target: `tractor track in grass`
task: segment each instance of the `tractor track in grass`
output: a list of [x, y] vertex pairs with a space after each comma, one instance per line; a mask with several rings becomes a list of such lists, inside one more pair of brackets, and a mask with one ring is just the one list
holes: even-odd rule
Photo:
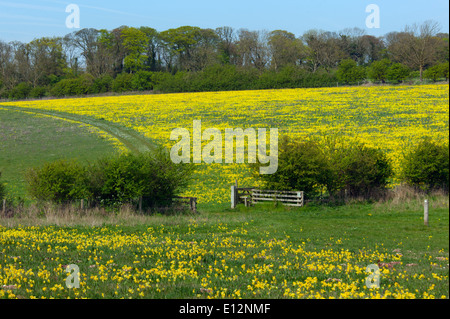
[[143, 136], [131, 128], [125, 127], [116, 123], [107, 121], [102, 119], [92, 118], [92, 117], [57, 111], [37, 109], [33, 108], [12, 106], [10, 105], [0, 105], [0, 109], [23, 112], [52, 117], [75, 122], [92, 126], [110, 135], [118, 140], [127, 148], [131, 151], [136, 153], [150, 151], [154, 150], [156, 146], [156, 143]]

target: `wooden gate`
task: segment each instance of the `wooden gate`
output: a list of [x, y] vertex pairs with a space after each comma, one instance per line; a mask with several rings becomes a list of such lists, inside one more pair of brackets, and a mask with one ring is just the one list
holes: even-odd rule
[[247, 206], [268, 201], [277, 201], [281, 203], [286, 206], [291, 206], [302, 207], [304, 204], [304, 191], [285, 191], [267, 190], [263, 190], [252, 188], [239, 188], [235, 186], [231, 186], [231, 207], [234, 208], [239, 204], [243, 204]]

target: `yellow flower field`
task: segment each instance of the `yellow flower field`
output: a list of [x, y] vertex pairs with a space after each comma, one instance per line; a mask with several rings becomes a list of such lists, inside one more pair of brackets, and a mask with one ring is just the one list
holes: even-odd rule
[[[140, 133], [169, 147], [176, 143], [170, 140], [170, 132], [176, 128], [185, 128], [192, 131], [193, 120], [202, 120], [202, 130], [208, 128], [217, 128], [224, 132], [225, 128], [278, 128], [280, 135], [286, 134], [299, 139], [309, 136], [327, 136], [333, 134], [343, 134], [368, 144], [384, 149], [392, 160], [395, 169], [397, 169], [403, 152], [423, 136], [430, 136], [435, 139], [449, 141], [449, 85], [423, 85], [414, 86], [341, 87], [335, 88], [271, 90], [227, 92], [187, 93], [152, 95], [137, 95], [34, 101], [26, 101], [6, 104], [22, 107], [66, 112], [110, 121], [132, 128]], [[221, 203], [229, 201], [229, 187], [238, 179], [241, 186], [253, 186], [254, 182], [243, 165], [234, 164], [224, 165], [219, 164], [207, 165], [202, 164], [195, 183], [185, 194], [198, 197], [200, 202]]]
[[[158, 298], [298, 298], [381, 299], [448, 298], [448, 290], [443, 294], [448, 277], [445, 267], [448, 257], [438, 259], [424, 254], [424, 259], [431, 258], [432, 271], [423, 273], [402, 261], [402, 254], [388, 251], [383, 245], [352, 252], [341, 245], [349, 239], [329, 237], [329, 248], [320, 250], [309, 248], [310, 238], [295, 244], [289, 237], [252, 239], [247, 232], [252, 223], [247, 222], [233, 226], [223, 223], [212, 225], [201, 224], [193, 220], [182, 229], [176, 226], [152, 226], [130, 232], [118, 226], [89, 228], [88, 232], [84, 228], [32, 227], [0, 228], [0, 298], [45, 298]], [[367, 287], [368, 278], [372, 282], [366, 267], [379, 260], [379, 276], [382, 283], [381, 289]], [[79, 268], [79, 284], [75, 286], [75, 274], [65, 272], [69, 263]], [[67, 284], [74, 284], [74, 288], [69, 289]]]

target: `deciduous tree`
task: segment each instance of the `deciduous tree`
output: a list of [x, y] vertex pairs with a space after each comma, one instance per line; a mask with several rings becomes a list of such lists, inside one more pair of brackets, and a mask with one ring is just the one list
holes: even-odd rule
[[284, 30], [276, 30], [269, 33], [268, 43], [271, 56], [271, 64], [274, 69], [278, 70], [287, 65], [301, 65], [303, 61], [306, 57], [306, 50], [304, 45], [301, 39], [296, 38], [294, 34], [291, 33]]
[[396, 33], [391, 33], [387, 35], [388, 49], [394, 61], [399, 62], [415, 70], [419, 70], [420, 74], [420, 80], [423, 80], [423, 72], [426, 67], [436, 62], [437, 58], [437, 53], [440, 41], [436, 36], [440, 28], [437, 22], [427, 21], [421, 25], [414, 24], [405, 28], [404, 32]]

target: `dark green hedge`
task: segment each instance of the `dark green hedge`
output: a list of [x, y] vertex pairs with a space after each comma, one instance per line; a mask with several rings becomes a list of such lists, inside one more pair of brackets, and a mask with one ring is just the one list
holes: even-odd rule
[[284, 136], [279, 143], [279, 150], [278, 171], [271, 175], [259, 175], [259, 164], [252, 164], [251, 166], [256, 174], [265, 182], [268, 189], [285, 190], [297, 190], [305, 192], [305, 197], [310, 199], [326, 193], [333, 198], [375, 198], [382, 194], [387, 187], [393, 172], [391, 165], [383, 151], [358, 143], [347, 143], [341, 140], [329, 140], [325, 142], [313, 140], [304, 140], [300, 142]]
[[101, 206], [113, 206], [128, 203], [140, 197], [144, 198], [143, 207], [170, 206], [172, 198], [189, 184], [193, 166], [185, 164], [175, 164], [171, 161], [168, 151], [162, 148], [150, 153], [134, 154], [126, 153], [111, 157], [106, 157], [89, 164], [83, 165], [75, 161], [62, 160], [48, 163], [40, 167], [29, 170], [26, 176], [28, 191], [32, 198], [42, 201], [49, 201], [57, 203], [63, 203], [83, 199], [88, 199], [92, 202]]
[[127, 73], [122, 73], [113, 78], [109, 75], [105, 75], [95, 78], [89, 74], [83, 74], [76, 77], [60, 79], [48, 85], [34, 88], [28, 83], [23, 82], [10, 90], [0, 89], [0, 97], [7, 98], [14, 100], [30, 98], [39, 98], [47, 96], [61, 97], [114, 92], [118, 93], [134, 91], [143, 91], [154, 90], [165, 93], [186, 92], [218, 91], [264, 89], [295, 88], [306, 88], [336, 86], [338, 80], [334, 72], [328, 72], [321, 70], [313, 73], [297, 66], [286, 66], [277, 72], [270, 70], [260, 72], [253, 68], [244, 68], [231, 65], [214, 65], [197, 72], [180, 71], [174, 74], [162, 72], [139, 71], [133, 74]]
[[403, 160], [401, 176], [404, 182], [409, 185], [426, 191], [430, 191], [434, 189], [443, 189], [448, 191], [449, 187], [449, 147], [448, 143], [439, 143], [429, 138], [425, 138], [408, 151]]

